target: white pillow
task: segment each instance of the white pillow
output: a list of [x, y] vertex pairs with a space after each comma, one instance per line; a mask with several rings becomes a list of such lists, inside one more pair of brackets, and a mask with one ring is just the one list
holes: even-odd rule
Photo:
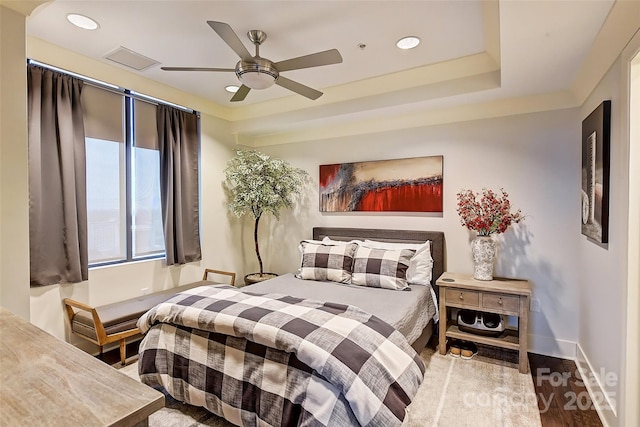
[[326, 236], [322, 239], [322, 243], [326, 245], [342, 245], [348, 243], [355, 243], [361, 246], [364, 242], [360, 240], [354, 240], [346, 241], [334, 240], [327, 236]]
[[384, 242], [369, 240], [365, 240], [363, 245], [371, 248], [392, 250], [407, 249], [416, 250], [415, 255], [411, 258], [409, 267], [406, 273], [408, 284], [426, 285], [430, 285], [432, 278], [433, 260], [431, 256], [430, 246], [430, 240], [420, 244], [402, 243], [398, 243]]

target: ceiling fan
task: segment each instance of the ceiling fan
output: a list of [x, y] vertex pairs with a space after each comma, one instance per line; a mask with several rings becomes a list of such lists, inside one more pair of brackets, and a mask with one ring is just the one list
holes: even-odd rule
[[277, 62], [273, 62], [266, 58], [259, 57], [259, 46], [267, 39], [267, 34], [259, 30], [252, 30], [247, 33], [249, 39], [255, 46], [256, 55], [252, 56], [230, 26], [224, 22], [206, 21], [209, 25], [241, 59], [234, 68], [171, 67], [160, 67], [166, 71], [198, 71], [221, 72], [234, 72], [242, 84], [230, 101], [234, 102], [244, 100], [251, 89], [265, 89], [275, 84], [313, 100], [321, 97], [323, 93], [295, 81], [286, 78], [279, 74], [282, 72], [333, 64], [342, 63], [342, 58], [337, 48]]

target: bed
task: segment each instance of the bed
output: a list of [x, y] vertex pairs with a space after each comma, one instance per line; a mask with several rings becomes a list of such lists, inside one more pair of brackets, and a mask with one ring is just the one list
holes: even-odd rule
[[[406, 411], [422, 380], [425, 367], [418, 354], [430, 338], [438, 317], [435, 282], [444, 270], [444, 237], [442, 232], [317, 227], [313, 229], [313, 239], [301, 242], [301, 270], [240, 289], [224, 286], [203, 286], [180, 294], [146, 313], [137, 324], [146, 334], [140, 345], [139, 374], [144, 383], [164, 390], [177, 400], [203, 407], [237, 425], [262, 426], [308, 425], [341, 426], [350, 425], [401, 426]], [[355, 285], [356, 271], [343, 284], [336, 280], [308, 280], [308, 273], [317, 274], [318, 269], [308, 269], [307, 256], [314, 250], [336, 252], [370, 250], [370, 257], [383, 253], [386, 260], [392, 253], [405, 260], [392, 265], [406, 269], [407, 259], [414, 260], [418, 251], [407, 251], [404, 245], [411, 244], [419, 247], [427, 241], [433, 263], [428, 284], [412, 284], [405, 280], [401, 288], [393, 289]], [[367, 249], [363, 244], [364, 240], [378, 242], [381, 248]], [[354, 267], [358, 261], [355, 252], [350, 252]], [[314, 258], [326, 259], [322, 252]], [[397, 243], [403, 243], [402, 249], [395, 249]]]

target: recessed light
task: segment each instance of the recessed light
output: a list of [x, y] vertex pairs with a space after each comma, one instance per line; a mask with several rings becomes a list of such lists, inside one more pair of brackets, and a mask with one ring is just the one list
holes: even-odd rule
[[406, 49], [410, 49], [414, 48], [419, 45], [420, 41], [421, 40], [417, 37], [413, 36], [409, 36], [401, 39], [397, 41], [396, 45], [398, 48], [406, 50]]
[[225, 89], [227, 92], [234, 93], [238, 91], [239, 90], [239, 86], [233, 85], [229, 85], [225, 87]]
[[67, 20], [77, 27], [88, 30], [95, 30], [99, 28], [99, 24], [93, 19], [86, 16], [79, 14], [71, 13], [67, 15]]

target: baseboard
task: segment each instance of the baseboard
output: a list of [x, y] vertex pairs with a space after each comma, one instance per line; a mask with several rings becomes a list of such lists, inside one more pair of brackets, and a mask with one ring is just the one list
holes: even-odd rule
[[573, 360], [576, 360], [576, 343], [571, 341], [561, 340], [556, 339], [544, 336], [529, 334], [528, 337], [528, 352], [554, 357]]
[[[529, 352], [559, 358], [574, 360], [593, 404], [602, 422], [605, 427], [619, 425], [616, 405], [618, 396], [611, 396], [609, 392], [603, 387], [602, 382], [601, 375], [596, 375], [596, 372], [579, 344], [575, 342], [555, 339], [543, 336], [533, 335], [529, 334]], [[585, 401], [577, 396], [574, 404], [579, 405]]]
[[[619, 425], [619, 421], [617, 413], [617, 403], [619, 396], [613, 396], [603, 387], [601, 375], [596, 375], [596, 372], [579, 344], [577, 346], [576, 364], [581, 374], [584, 383], [590, 396], [594, 406], [602, 422], [605, 427]], [[608, 374], [605, 372], [605, 376]]]

